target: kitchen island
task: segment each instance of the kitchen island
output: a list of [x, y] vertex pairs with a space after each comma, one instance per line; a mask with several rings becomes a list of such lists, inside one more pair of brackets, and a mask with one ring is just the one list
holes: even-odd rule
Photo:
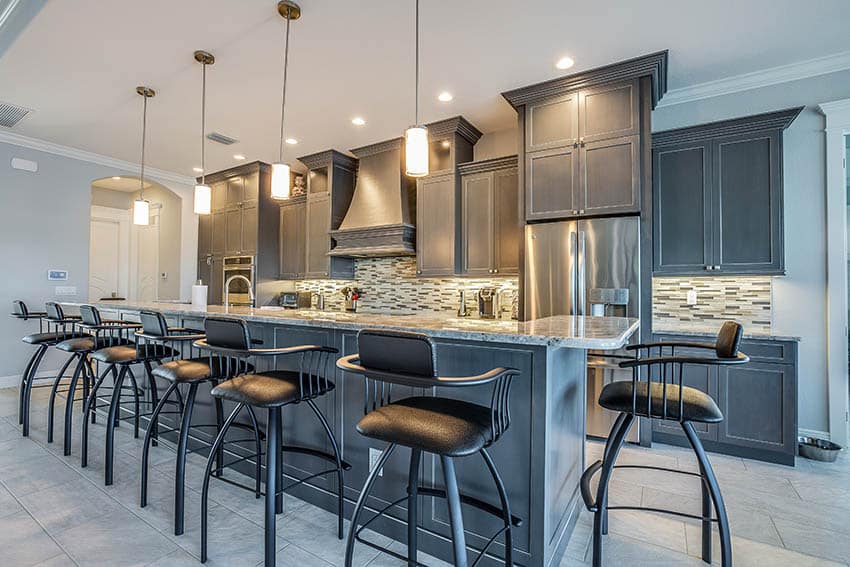
[[[638, 328], [638, 319], [558, 316], [527, 322], [452, 317], [441, 314], [398, 315], [267, 308], [194, 308], [189, 304], [162, 303], [96, 302], [104, 317], [135, 319], [142, 308], [162, 311], [172, 324], [202, 330], [204, 317], [226, 315], [247, 320], [252, 336], [271, 348], [315, 343], [338, 348], [342, 356], [357, 352], [357, 330], [367, 327], [421, 332], [432, 337], [436, 343], [438, 368], [440, 375], [474, 375], [498, 366], [517, 368], [521, 375], [514, 380], [511, 398], [512, 422], [510, 429], [490, 450], [505, 481], [513, 513], [523, 521], [514, 531], [514, 562], [537, 567], [557, 565], [570, 538], [580, 507], [579, 481], [584, 465], [587, 349], [619, 349]], [[333, 426], [345, 460], [353, 466], [345, 475], [346, 515], [350, 514], [369, 469], [370, 457], [383, 446], [359, 435], [354, 427], [364, 413], [363, 378], [337, 371], [335, 391], [316, 401]], [[450, 562], [448, 513], [443, 501], [423, 497], [420, 521], [420, 549]], [[284, 442], [327, 451], [326, 438], [308, 407], [295, 405], [284, 408]], [[401, 450], [388, 462], [368, 504], [375, 510], [405, 494], [408, 452]], [[456, 462], [461, 492], [494, 504], [499, 500], [482, 459], [471, 457]], [[499, 520], [467, 505], [463, 509], [468, 546], [481, 549], [500, 526]], [[298, 497], [329, 510], [335, 510], [335, 476], [313, 479], [291, 491]], [[467, 388], [450, 392], [424, 392], [394, 386], [392, 398], [439, 393], [489, 406], [490, 387]], [[291, 481], [325, 469], [326, 463], [302, 454], [285, 454], [284, 471]], [[401, 542], [406, 539], [405, 512], [400, 506], [391, 516], [372, 523], [370, 527]], [[438, 458], [423, 454], [422, 483], [437, 487], [442, 481]], [[200, 423], [209, 423], [214, 408], [203, 390], [198, 396], [194, 418]], [[503, 551], [500, 537], [480, 564], [496, 566]], [[275, 363], [279, 369], [297, 368], [297, 361], [280, 358]]]

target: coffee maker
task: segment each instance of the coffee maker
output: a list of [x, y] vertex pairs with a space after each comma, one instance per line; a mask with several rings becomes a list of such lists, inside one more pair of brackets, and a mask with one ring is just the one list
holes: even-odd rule
[[479, 289], [478, 296], [478, 307], [479, 317], [483, 319], [495, 319], [498, 312], [498, 297], [496, 289], [491, 287]]

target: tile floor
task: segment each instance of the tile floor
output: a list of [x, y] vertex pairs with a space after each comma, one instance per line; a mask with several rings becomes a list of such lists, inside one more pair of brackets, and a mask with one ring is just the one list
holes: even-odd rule
[[[109, 488], [102, 485], [102, 425], [94, 426], [89, 468], [79, 469], [79, 433], [75, 428], [73, 457], [62, 457], [61, 430], [54, 444], [46, 445], [46, 390], [36, 390], [33, 401], [33, 430], [30, 439], [22, 439], [17, 421], [17, 389], [0, 389], [0, 566], [130, 565], [163, 567], [199, 565], [199, 542], [197, 514], [203, 459], [191, 456], [189, 466], [186, 534], [176, 538], [172, 532], [171, 474], [174, 454], [164, 447], [152, 451], [151, 501], [146, 509], [138, 508], [139, 441], [133, 439], [127, 427], [119, 428], [115, 484]], [[850, 459], [844, 454], [835, 465], [799, 460], [796, 469], [717, 455], [711, 457], [727, 503], [732, 528], [735, 565], [765, 566], [847, 565], [850, 560]], [[607, 565], [700, 565], [700, 532], [698, 524], [672, 517], [635, 512], [612, 512], [605, 550]], [[211, 491], [210, 567], [222, 565], [256, 565], [262, 561], [262, 504], [240, 489], [214, 482]], [[343, 546], [333, 535], [334, 516], [290, 496], [278, 524], [279, 566], [320, 567], [342, 564]], [[612, 482], [611, 503], [672, 507], [694, 513], [699, 513], [699, 485], [691, 478], [650, 471], [618, 470]], [[689, 451], [657, 444], [651, 451], [628, 446], [620, 461], [694, 470], [696, 463]], [[592, 516], [584, 512], [568, 547], [562, 567], [587, 565]], [[360, 545], [355, 562], [357, 566], [385, 567], [403, 564]], [[588, 461], [598, 458], [602, 448], [598, 443], [588, 443]]]

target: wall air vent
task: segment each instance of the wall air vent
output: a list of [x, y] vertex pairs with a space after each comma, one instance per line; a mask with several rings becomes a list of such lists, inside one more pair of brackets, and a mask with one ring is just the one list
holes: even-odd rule
[[32, 110], [12, 104], [0, 101], [0, 126], [11, 128], [15, 126], [24, 118], [28, 115], [33, 112]]
[[217, 132], [211, 132], [206, 136], [209, 140], [225, 145], [231, 145], [239, 141], [234, 138], [225, 135]]

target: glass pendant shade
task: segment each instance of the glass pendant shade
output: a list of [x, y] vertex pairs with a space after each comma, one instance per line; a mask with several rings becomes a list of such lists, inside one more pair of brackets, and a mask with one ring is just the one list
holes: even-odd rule
[[207, 215], [211, 213], [211, 187], [205, 184], [197, 184], [194, 189], [194, 213], [200, 215]]
[[290, 168], [288, 164], [280, 163], [272, 164], [271, 181], [271, 196], [273, 199], [284, 200], [291, 198], [290, 177]]
[[140, 199], [135, 200], [133, 210], [133, 221], [134, 225], [146, 226], [149, 225], [150, 213], [150, 202], [144, 199], [138, 198]]
[[429, 152], [428, 133], [426, 128], [422, 126], [415, 126], [408, 128], [405, 132], [405, 152], [406, 174], [412, 177], [420, 177], [427, 176], [429, 172]]

